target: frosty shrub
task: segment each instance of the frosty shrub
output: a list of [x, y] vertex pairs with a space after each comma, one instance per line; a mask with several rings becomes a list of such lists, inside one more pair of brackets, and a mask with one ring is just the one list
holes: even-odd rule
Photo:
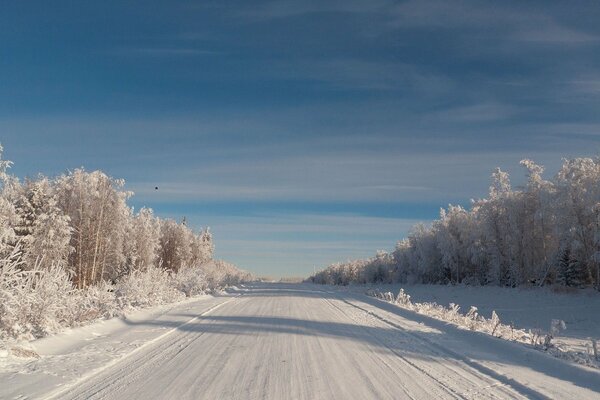
[[208, 282], [206, 278], [206, 273], [200, 268], [191, 268], [187, 267], [180, 270], [174, 277], [174, 283], [177, 290], [185, 294], [186, 297], [189, 297], [206, 293], [209, 289]]
[[544, 342], [544, 348], [547, 349], [553, 346], [552, 341], [561, 331], [566, 329], [566, 325], [564, 321], [557, 319], [552, 319], [551, 322], [550, 327], [550, 331], [549, 333], [545, 335]]
[[10, 256], [0, 261], [0, 338], [4, 339], [8, 338], [29, 339], [41, 337], [58, 331], [68, 320], [67, 312], [71, 305], [71, 296], [73, 288], [70, 278], [66, 271], [61, 266], [52, 266], [47, 269], [40, 268], [39, 264], [30, 270], [22, 270], [20, 257], [14, 253]]
[[219, 288], [219, 287], [236, 285], [253, 279], [252, 275], [246, 272], [241, 270], [232, 264], [221, 260], [212, 260], [201, 265], [202, 270], [204, 271], [208, 286], [212, 290]]
[[469, 329], [474, 330], [476, 330], [477, 326], [477, 323], [479, 319], [478, 308], [472, 305], [470, 309], [466, 315], [466, 317], [468, 321], [468, 325]]
[[231, 265], [211, 262], [207, 265], [185, 268], [176, 273], [154, 266], [141, 270], [136, 270], [125, 276], [114, 285], [106, 281], [81, 289], [75, 288], [69, 275], [63, 267], [57, 266], [44, 267], [40, 264], [36, 264], [33, 269], [24, 270], [20, 251], [17, 249], [0, 261], [0, 341], [15, 340], [29, 340], [46, 336], [60, 331], [68, 327], [75, 327], [95, 320], [109, 318], [122, 315], [124, 311], [179, 301], [186, 298], [217, 290], [233, 283], [238, 283], [250, 277], [247, 273], [237, 270], [233, 270]]
[[72, 316], [70, 325], [73, 326], [97, 319], [102, 318], [109, 318], [123, 314], [118, 306], [115, 292], [115, 287], [107, 282], [102, 282], [95, 286], [91, 286], [85, 289], [75, 291], [73, 298], [74, 302]]
[[495, 336], [496, 332], [497, 329], [501, 322], [499, 317], [495, 311], [496, 310], [492, 311], [492, 316], [490, 320], [489, 320], [491, 332], [492, 337], [493, 336]]
[[404, 289], [400, 289], [400, 290], [395, 300], [396, 303], [404, 305], [412, 303], [411, 302], [411, 296], [406, 293], [405, 293]]
[[176, 289], [173, 278], [169, 272], [159, 267], [150, 267], [143, 271], [134, 271], [117, 282], [115, 291], [119, 307], [123, 309], [134, 308], [138, 308], [178, 301], [184, 297], [184, 294]]

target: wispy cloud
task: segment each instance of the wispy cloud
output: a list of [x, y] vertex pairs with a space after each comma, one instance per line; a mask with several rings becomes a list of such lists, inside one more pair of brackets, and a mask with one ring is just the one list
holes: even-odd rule
[[[497, 166], [519, 171], [518, 160], [529, 157], [556, 165], [560, 162], [561, 152], [550, 153], [528, 152], [494, 152], [434, 154], [423, 152], [414, 155], [383, 152], [379, 155], [358, 153], [341, 155], [324, 154], [310, 157], [276, 157], [272, 155], [264, 158], [202, 167], [195, 173], [184, 173], [167, 181], [131, 182], [129, 186], [137, 195], [155, 202], [206, 200], [299, 201], [373, 201], [384, 202], [407, 201], [431, 201], [452, 202], [485, 195], [492, 169]], [[154, 192], [154, 183], [161, 188]]]
[[[132, 119], [97, 118], [73, 120], [55, 119], [0, 120], [0, 127], [6, 134], [3, 139], [9, 158], [16, 162], [15, 170], [33, 174], [40, 170], [50, 173], [80, 166], [103, 169], [115, 177], [124, 177], [140, 201], [161, 203], [173, 201], [213, 200], [284, 201], [452, 201], [485, 194], [491, 169], [498, 166], [519, 171], [518, 160], [529, 157], [548, 165], [549, 169], [558, 164], [563, 155], [593, 153], [597, 151], [588, 140], [573, 140], [568, 136], [584, 133], [593, 138], [599, 123], [589, 122], [575, 125], [519, 123], [518, 119], [505, 129], [491, 129], [485, 124], [513, 117], [521, 111], [497, 103], [479, 106], [451, 107], [426, 113], [411, 121], [402, 116], [385, 121], [387, 106], [374, 114], [340, 106], [318, 110], [302, 108], [287, 112], [282, 110], [267, 124], [263, 112], [208, 116]], [[312, 119], [331, 119], [336, 113], [349, 120], [342, 124], [335, 122], [320, 128], [304, 124], [304, 115], [312, 115]], [[29, 132], [41, 132], [54, 139], [46, 141], [23, 142]], [[44, 151], [43, 164], [27, 162], [27, 153]], [[467, 136], [465, 122], [477, 126]], [[120, 133], [106, 143], [107, 133]], [[83, 140], [87, 145], [84, 150], [78, 148]], [[253, 134], [253, 140], [246, 140], [249, 132]], [[24, 148], [11, 144], [21, 142]], [[294, 133], [281, 134], [287, 129]]]
[[577, 92], [581, 93], [595, 95], [600, 95], [600, 78], [595, 78], [597, 79], [591, 78], [593, 79], [584, 79], [574, 80], [570, 82], [574, 87]]
[[451, 107], [431, 116], [437, 118], [443, 121], [468, 122], [487, 122], [501, 120], [506, 120], [514, 116], [523, 110], [513, 106], [495, 103], [487, 103], [456, 107]]
[[284, 18], [288, 17], [319, 13], [357, 13], [362, 14], [381, 10], [394, 3], [390, 0], [372, 0], [368, 1], [354, 0], [311, 0], [303, 1], [282, 0], [278, 1], [269, 1], [261, 5], [245, 9], [239, 13], [242, 16], [259, 20]]
[[536, 43], [559, 44], [574, 44], [597, 43], [600, 39], [599, 35], [586, 32], [559, 22], [554, 15], [549, 14], [549, 10], [528, 9], [525, 5], [518, 10], [503, 3], [489, 3], [472, 1], [450, 2], [439, 0], [409, 0], [395, 7], [393, 21], [390, 26], [395, 27], [424, 27], [442, 29], [463, 29], [468, 34], [472, 34], [473, 29], [480, 30], [488, 39], [491, 35], [500, 41], [507, 40]]
[[290, 63], [278, 62], [276, 76], [286, 78], [312, 80], [327, 84], [330, 88], [387, 91], [396, 90], [415, 91], [422, 94], [441, 93], [448, 91], [454, 86], [454, 82], [449, 78], [438, 73], [429, 72], [416, 66], [407, 63], [386, 61], [372, 61], [354, 58], [325, 58], [321, 59], [305, 59]]
[[515, 33], [513, 37], [518, 40], [529, 42], [555, 44], [563, 44], [567, 45], [582, 44], [596, 44], [600, 42], [600, 35], [592, 34], [559, 24], [557, 21], [550, 17], [533, 17], [529, 23], [525, 23], [519, 24], [519, 30]]
[[188, 48], [152, 47], [137, 47], [135, 48], [121, 48], [115, 51], [118, 55], [133, 56], [163, 57], [181, 56], [179, 57], [188, 56], [201, 56], [222, 54], [222, 52], [213, 50], [193, 48], [189, 47]]

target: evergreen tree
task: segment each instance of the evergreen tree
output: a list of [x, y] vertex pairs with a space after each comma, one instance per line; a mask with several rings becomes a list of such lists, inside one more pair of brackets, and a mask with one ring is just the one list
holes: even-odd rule
[[558, 265], [558, 275], [557, 280], [559, 284], [566, 286], [578, 287], [586, 285], [589, 281], [589, 272], [583, 263], [580, 262], [572, 253], [568, 247], [562, 253]]
[[562, 252], [558, 263], [558, 267], [557, 282], [562, 285], [567, 286], [571, 286], [571, 274], [570, 267], [571, 261], [570, 252], [569, 248], [565, 248]]
[[584, 263], [581, 263], [578, 259], [571, 257], [569, 263], [569, 267], [568, 269], [570, 276], [569, 280], [572, 286], [579, 287], [586, 285], [589, 281], [589, 272], [587, 268]]

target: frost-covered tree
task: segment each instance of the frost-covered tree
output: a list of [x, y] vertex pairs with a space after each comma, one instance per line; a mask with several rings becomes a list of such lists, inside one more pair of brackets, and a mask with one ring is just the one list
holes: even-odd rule
[[451, 271], [442, 265], [442, 255], [440, 251], [438, 229], [437, 225], [428, 228], [423, 224], [417, 224], [410, 232], [408, 238], [410, 249], [408, 256], [409, 263], [408, 270], [408, 277], [410, 281], [428, 282], [445, 281], [449, 281]]
[[199, 265], [205, 263], [213, 258], [214, 249], [213, 238], [211, 233], [208, 228], [203, 230], [198, 234], [194, 236], [191, 250], [192, 254], [190, 265]]
[[131, 194], [123, 190], [124, 181], [111, 178], [99, 171], [89, 173], [80, 168], [57, 179], [58, 204], [62, 211], [69, 217], [73, 233], [71, 240], [73, 251], [69, 257], [69, 264], [75, 275], [75, 282], [80, 289], [106, 279], [114, 279], [126, 273], [126, 259], [124, 250], [126, 237], [131, 221], [131, 210], [126, 206], [126, 201]]
[[153, 211], [148, 208], [142, 208], [134, 218], [131, 227], [131, 231], [127, 241], [130, 247], [129, 258], [128, 262], [132, 270], [145, 270], [150, 267], [157, 264], [157, 260], [159, 248], [160, 232], [160, 220], [154, 216]]
[[511, 261], [509, 245], [511, 239], [509, 235], [508, 214], [507, 202], [511, 195], [510, 183], [507, 174], [497, 169], [492, 176], [493, 180], [488, 199], [479, 200], [473, 204], [477, 222], [476, 226], [480, 244], [477, 260], [486, 274], [484, 281], [500, 285], [507, 285], [510, 281], [510, 269]]
[[159, 262], [165, 268], [172, 271], [177, 272], [183, 268], [192, 267], [203, 264], [212, 259], [214, 249], [212, 235], [208, 229], [202, 230], [199, 234], [195, 234], [184, 222], [178, 223], [171, 219], [166, 219], [161, 221], [160, 225], [159, 254]]
[[32, 231], [27, 244], [25, 259], [26, 264], [31, 265], [35, 263], [41, 263], [48, 266], [57, 265], [66, 266], [68, 257], [72, 250], [70, 243], [73, 230], [70, 225], [70, 219], [62, 211], [58, 206], [57, 200], [54, 194], [47, 194], [42, 205], [39, 209], [32, 227]]
[[446, 210], [441, 210], [440, 214], [440, 218], [435, 224], [438, 229], [438, 246], [442, 256], [442, 263], [441, 268], [448, 270], [450, 274], [450, 281], [460, 283], [467, 276], [474, 276], [477, 274], [476, 267], [472, 265], [470, 254], [470, 235], [472, 231], [470, 213], [460, 206], [451, 206]]
[[572, 254], [589, 270], [590, 276], [596, 267], [595, 254], [597, 250], [596, 237], [598, 235], [597, 210], [596, 206], [600, 200], [600, 159], [581, 159], [565, 160], [561, 169], [557, 175], [557, 185], [559, 209], [558, 216], [560, 220], [560, 235], [561, 242], [571, 243]]
[[2, 146], [0, 144], [0, 257], [4, 257], [12, 253], [17, 240], [17, 236], [14, 228], [19, 220], [14, 201], [15, 193], [18, 188], [18, 182], [15, 178], [8, 174], [8, 170], [12, 163], [2, 158], [3, 152]]
[[392, 281], [397, 282], [413, 281], [435, 283], [462, 282], [513, 286], [535, 284], [540, 285], [557, 282], [567, 285], [584, 286], [593, 283], [600, 289], [600, 158], [564, 159], [562, 167], [553, 179], [545, 180], [542, 176], [544, 168], [530, 160], [520, 161], [525, 170], [527, 181], [523, 188], [512, 190], [508, 174], [497, 168], [493, 173], [488, 198], [473, 201], [469, 210], [459, 206], [450, 206], [440, 212], [440, 218], [428, 226], [417, 224], [411, 231], [406, 239], [399, 242], [391, 258], [383, 262], [378, 257], [332, 265], [315, 275], [314, 282], [337, 283]]
[[[382, 250], [379, 250], [374, 257], [368, 264], [363, 267], [362, 273], [362, 277], [365, 282], [386, 283], [392, 283], [393, 269], [393, 255]], [[340, 273], [337, 279], [347, 285], [350, 281], [349, 277], [343, 276], [347, 274]], [[347, 268], [340, 267], [340, 272], [348, 269], [348, 273], [354, 264], [352, 264]]]
[[524, 254], [521, 269], [521, 281], [537, 281], [545, 279], [547, 275], [549, 261], [552, 256], [551, 252], [557, 245], [550, 233], [553, 212], [551, 208], [554, 195], [554, 185], [550, 182], [543, 179], [542, 175], [544, 168], [527, 159], [520, 162], [527, 169], [527, 186], [522, 196], [522, 200], [523, 238]]
[[142, 208], [135, 216], [126, 203], [131, 193], [124, 190], [124, 181], [111, 178], [99, 171], [87, 172], [81, 168], [53, 179], [41, 176], [21, 182], [7, 172], [11, 162], [2, 159], [2, 149], [0, 145], [0, 339], [30, 339], [98, 318], [117, 315], [125, 309], [169, 302], [251, 279], [251, 275], [228, 263], [212, 260], [214, 248], [212, 235], [208, 229], [195, 234], [186, 224], [155, 217], [150, 209]]
[[186, 256], [185, 246], [189, 244], [185, 232], [185, 226], [181, 226], [175, 221], [171, 219], [168, 219], [161, 221], [160, 228], [159, 254], [160, 262], [164, 268], [177, 272], [185, 262]]
[[19, 246], [24, 254], [23, 259], [25, 267], [32, 268], [37, 262], [47, 266], [54, 265], [64, 266], [71, 248], [69, 244], [72, 230], [69, 224], [69, 219], [58, 206], [55, 192], [49, 179], [40, 175], [36, 180], [27, 179], [15, 192], [15, 210], [17, 217], [15, 221], [14, 229]]

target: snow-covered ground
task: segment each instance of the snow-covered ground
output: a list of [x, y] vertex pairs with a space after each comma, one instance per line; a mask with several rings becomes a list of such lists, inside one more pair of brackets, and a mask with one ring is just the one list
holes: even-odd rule
[[[573, 289], [569, 292], [561, 291], [555, 291], [550, 288], [505, 288], [493, 286], [431, 285], [395, 285], [375, 285], [371, 286], [382, 291], [390, 291], [397, 294], [400, 288], [404, 288], [414, 302], [435, 302], [441, 305], [447, 306], [451, 303], [459, 304], [464, 312], [468, 311], [470, 306], [476, 306], [481, 314], [489, 317], [495, 309], [503, 323], [513, 323], [517, 327], [525, 329], [535, 329], [548, 330], [552, 319], [560, 319], [565, 321], [567, 329], [561, 332], [561, 336], [571, 338], [586, 339], [593, 337], [600, 339], [600, 294], [592, 289], [584, 290]], [[354, 286], [353, 290], [364, 291], [364, 286]]]
[[191, 312], [200, 314], [231, 300], [231, 296], [220, 296], [204, 295], [177, 303], [131, 312], [126, 317], [100, 321], [83, 327], [68, 330], [62, 333], [34, 341], [25, 345], [24, 349], [33, 351], [36, 356], [27, 358], [17, 358], [7, 353], [0, 355], [0, 399], [8, 399], [43, 398], [54, 390], [73, 385], [135, 351], [140, 351], [141, 347], [157, 340], [188, 322], [193, 318], [187, 314]]
[[564, 361], [519, 344], [458, 328], [365, 295], [358, 288], [344, 289], [304, 284], [258, 283], [244, 286], [222, 297], [207, 296], [175, 305], [137, 313], [124, 320], [109, 320], [31, 343], [42, 358], [5, 363], [0, 374], [0, 398], [120, 399], [177, 398], [295, 399], [500, 398], [565, 398], [592, 399], [600, 397], [600, 371]]
[[[383, 293], [390, 292], [396, 295], [401, 288], [409, 295], [412, 303], [435, 303], [447, 307], [452, 303], [460, 306], [460, 310], [464, 314], [473, 306], [477, 307], [478, 314], [490, 319], [493, 311], [498, 315], [502, 324], [514, 326], [514, 328], [544, 334], [550, 333], [552, 321], [564, 321], [566, 328], [554, 333], [552, 344], [557, 347], [555, 354], [584, 364], [600, 366], [600, 362], [594, 357], [593, 340], [600, 346], [600, 294], [592, 289], [581, 290], [573, 289], [566, 291], [554, 288], [515, 288], [439, 285], [395, 285], [373, 285], [367, 286]], [[348, 288], [355, 292], [365, 292], [365, 286], [359, 285]]]

